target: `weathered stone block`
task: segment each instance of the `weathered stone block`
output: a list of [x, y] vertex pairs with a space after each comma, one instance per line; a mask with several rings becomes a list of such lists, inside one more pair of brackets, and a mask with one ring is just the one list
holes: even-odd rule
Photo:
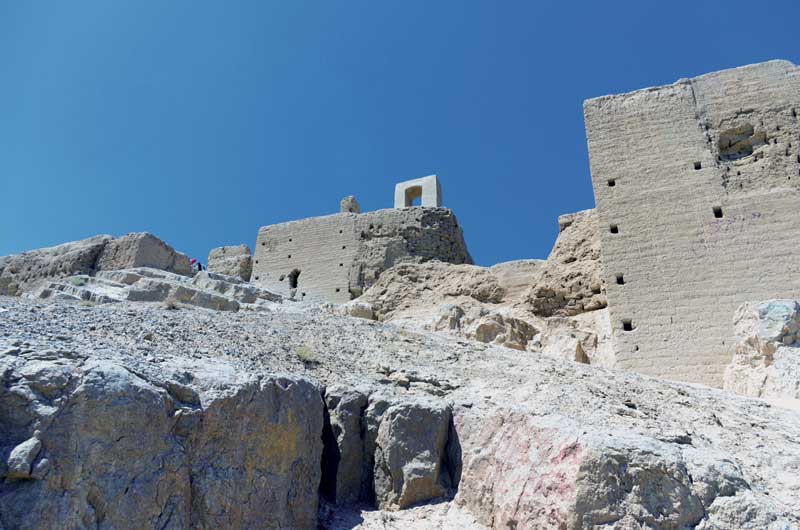
[[187, 276], [191, 276], [191, 268], [188, 258], [183, 254], [176, 251], [170, 246], [152, 234], [144, 232], [140, 233], [132, 233], [108, 242], [99, 257], [96, 266], [96, 271], [127, 269], [138, 267], [148, 267], [167, 271]]
[[252, 270], [252, 259], [250, 249], [246, 244], [235, 246], [225, 246], [212, 249], [208, 256], [207, 271], [219, 273], [246, 281], [250, 281]]

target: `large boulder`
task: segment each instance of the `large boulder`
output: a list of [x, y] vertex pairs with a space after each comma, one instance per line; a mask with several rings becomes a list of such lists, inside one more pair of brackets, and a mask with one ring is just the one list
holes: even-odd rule
[[163, 364], [140, 363], [130, 359], [91, 358], [89, 354], [32, 354], [0, 357], [0, 426], [0, 527], [7, 529], [85, 528], [127, 528], [206, 529], [270, 528], [316, 529], [323, 409], [318, 389], [303, 378], [247, 374], [222, 361], [192, 361], [176, 357]]
[[91, 238], [50, 247], [33, 250], [16, 255], [4, 256], [0, 262], [0, 294], [17, 296], [31, 289], [43, 281], [79, 274], [92, 274], [95, 270], [97, 260], [108, 242], [112, 240], [112, 236], [100, 235]]
[[382, 416], [376, 440], [375, 459], [375, 490], [376, 498], [381, 509], [402, 509], [419, 502], [431, 500], [446, 495], [451, 482], [446, 461], [446, 447], [451, 419], [451, 411], [447, 405], [433, 400], [421, 401], [410, 400], [401, 402], [388, 408]]
[[105, 246], [97, 261], [96, 271], [127, 269], [138, 267], [149, 267], [187, 276], [192, 274], [189, 259], [183, 254], [176, 251], [170, 246], [152, 234], [143, 232], [128, 234], [120, 238], [109, 241]]
[[521, 530], [552, 528], [571, 530], [603, 528], [636, 529], [719, 529], [724, 528], [775, 529], [792, 528], [793, 516], [779, 517], [784, 509], [780, 501], [761, 494], [755, 496], [740, 464], [726, 453], [706, 447], [694, 447], [691, 434], [663, 432], [658, 438], [616, 429], [590, 429], [559, 414], [532, 415], [510, 407], [491, 407], [480, 411], [464, 408], [456, 409], [454, 416], [463, 458], [462, 485], [455, 500], [488, 526]]
[[235, 246], [225, 246], [212, 249], [208, 256], [207, 268], [209, 272], [213, 272], [222, 274], [240, 279], [244, 281], [250, 281], [252, 270], [252, 258], [250, 249], [246, 244]]
[[800, 301], [792, 300], [771, 300], [763, 302], [749, 302], [740, 306], [734, 317], [734, 327], [737, 341], [733, 358], [724, 375], [724, 388], [741, 394], [765, 398], [779, 398], [800, 399]]

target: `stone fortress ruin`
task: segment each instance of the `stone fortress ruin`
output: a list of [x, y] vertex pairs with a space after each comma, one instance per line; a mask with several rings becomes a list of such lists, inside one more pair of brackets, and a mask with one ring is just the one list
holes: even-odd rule
[[[682, 80], [670, 85], [588, 100], [583, 107], [600, 236], [602, 274], [611, 322], [611, 345], [617, 367], [655, 376], [719, 386], [734, 349], [733, 315], [742, 303], [755, 300], [800, 297], [800, 249], [795, 242], [800, 230], [800, 69], [787, 61], [772, 61]], [[262, 227], [258, 236], [252, 282], [287, 297], [343, 303], [358, 296], [393, 264], [439, 260], [451, 263], [472, 263], [452, 211], [441, 208], [441, 188], [436, 175], [399, 183], [395, 189], [395, 208], [362, 214], [355, 199], [346, 199], [339, 214]], [[419, 198], [421, 207], [409, 208]]]
[[[358, 296], [376, 281], [381, 272], [399, 263], [417, 263], [436, 259], [455, 264], [472, 263], [459, 225], [452, 211], [441, 207], [441, 186], [434, 175], [397, 184], [395, 195], [395, 208], [363, 213], [353, 197], [343, 198], [339, 213], [262, 227], [258, 232], [251, 281], [258, 286], [289, 298], [310, 301], [346, 302]], [[413, 199], [421, 198], [421, 207], [412, 207]]]
[[[588, 100], [584, 110], [597, 208], [560, 216], [558, 236], [547, 260], [517, 260], [484, 267], [473, 265], [454, 213], [443, 207], [436, 176], [397, 184], [395, 208], [363, 213], [354, 196], [342, 199], [339, 213], [262, 227], [253, 257], [247, 244], [212, 249], [206, 272], [192, 269], [189, 258], [151, 234], [103, 235], [0, 258], [0, 529], [81, 528], [408, 530], [677, 529], [787, 530], [800, 528], [800, 280], [798, 260], [800, 153], [800, 71], [789, 63], [777, 61], [716, 73], [658, 88]], [[698, 385], [665, 382], [658, 377], [704, 383], [761, 399], [750, 399]]]
[[[526, 260], [475, 268], [454, 212], [442, 206], [442, 189], [436, 174], [398, 183], [394, 189], [394, 207], [364, 213], [353, 195], [342, 199], [338, 213], [260, 227], [252, 256], [248, 245], [221, 247], [210, 251], [207, 274], [192, 278], [187, 258], [150, 234], [132, 234], [116, 239], [106, 236], [0, 258], [0, 294], [69, 297], [90, 300], [174, 298], [216, 308], [237, 308], [277, 299], [345, 304], [358, 297], [359, 313], [377, 319], [423, 323], [427, 327], [527, 351], [556, 352], [566, 358], [598, 366], [622, 368], [658, 377], [725, 387], [725, 372], [736, 364], [739, 380], [762, 346], [739, 351], [734, 315], [743, 304], [800, 298], [800, 80], [800, 69], [787, 61], [772, 61], [681, 80], [669, 85], [587, 100], [583, 108], [596, 208], [559, 218], [560, 236], [547, 260]], [[789, 347], [800, 343], [796, 317], [786, 318], [788, 329], [772, 334]], [[125, 277], [118, 269], [157, 268], [186, 278], [140, 271]], [[762, 372], [780, 365], [770, 352], [757, 361]], [[83, 275], [75, 285], [61, 280], [70, 275]], [[753, 386], [758, 382], [748, 381], [733, 386]]]
[[800, 77], [800, 69], [787, 61], [773, 61], [680, 80], [671, 85], [587, 100], [584, 109], [593, 186], [600, 223], [603, 272], [606, 286], [617, 366], [653, 376], [721, 386], [723, 372], [733, 356], [733, 316], [738, 306], [748, 301], [778, 298], [800, 298]]

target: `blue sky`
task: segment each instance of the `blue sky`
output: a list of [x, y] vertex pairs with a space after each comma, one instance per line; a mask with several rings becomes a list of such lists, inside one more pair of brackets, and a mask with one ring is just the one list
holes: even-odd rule
[[666, 83], [716, 70], [780, 57], [800, 64], [800, 2], [631, 2], [435, 1], [232, 1], [164, 0], [51, 2], [0, 0], [0, 255], [105, 233], [150, 231], [182, 251], [205, 260], [209, 248], [225, 244], [254, 243], [258, 226], [338, 211], [339, 198], [354, 193], [365, 211], [391, 206], [395, 182], [436, 173], [442, 182], [445, 206], [455, 209], [476, 262], [485, 265], [518, 258], [546, 257], [557, 233], [557, 215], [593, 206], [582, 114], [583, 99]]

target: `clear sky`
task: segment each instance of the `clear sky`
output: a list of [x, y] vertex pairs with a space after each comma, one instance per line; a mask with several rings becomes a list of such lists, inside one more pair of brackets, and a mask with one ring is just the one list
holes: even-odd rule
[[561, 1], [379, 0], [303, 1], [95, 0], [59, 2], [0, 0], [0, 255], [105, 233], [152, 232], [182, 251], [204, 260], [210, 247], [254, 242], [259, 226], [338, 211], [339, 198], [353, 193], [366, 211], [392, 206], [394, 183], [434, 173], [441, 179], [445, 206], [455, 209], [476, 262], [485, 265], [512, 259], [546, 257], [557, 233], [556, 216], [593, 206], [582, 114], [583, 99], [667, 83], [719, 69], [779, 58], [800, 64], [800, 1]]

